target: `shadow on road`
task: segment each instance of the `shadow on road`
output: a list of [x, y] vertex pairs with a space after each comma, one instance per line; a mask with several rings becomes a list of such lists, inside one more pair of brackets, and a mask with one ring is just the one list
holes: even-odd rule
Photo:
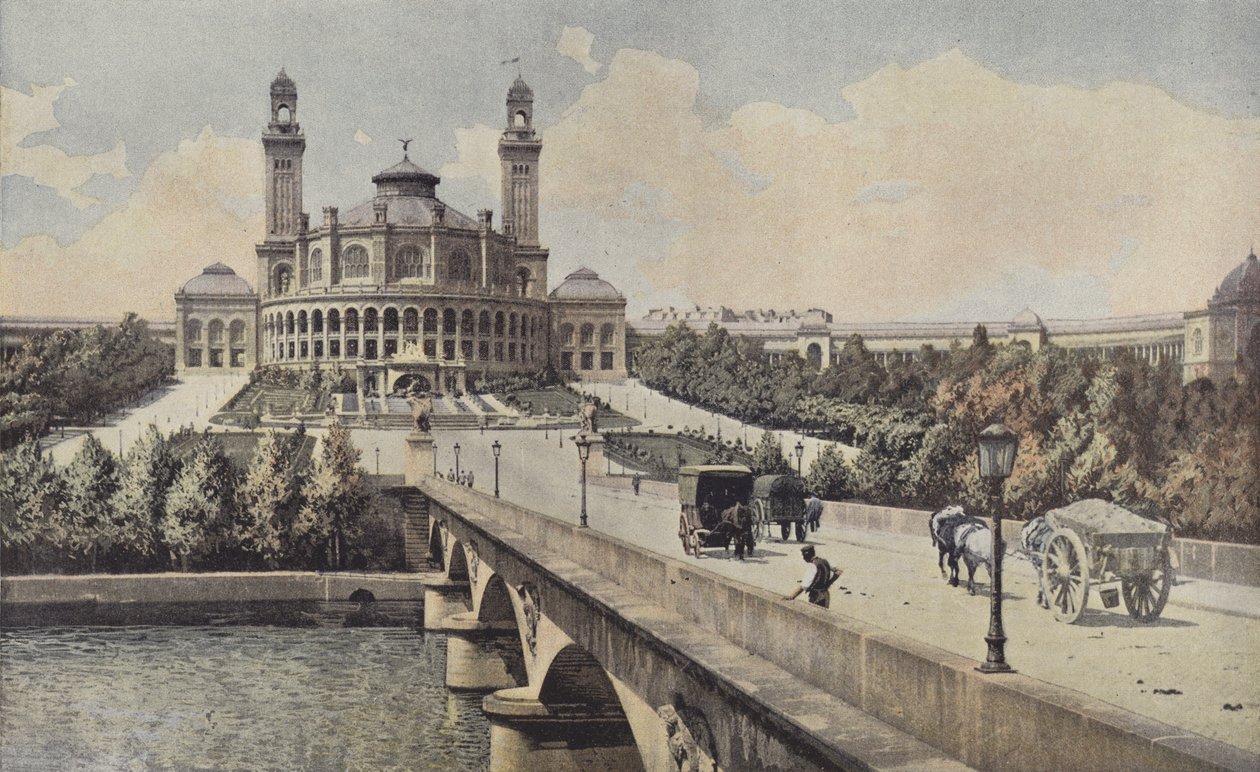
[[1132, 618], [1126, 613], [1116, 613], [1104, 610], [1092, 610], [1087, 607], [1074, 624], [1078, 626], [1094, 628], [1101, 627], [1128, 628], [1175, 628], [1198, 627], [1197, 623], [1162, 616], [1150, 622], [1141, 622]]

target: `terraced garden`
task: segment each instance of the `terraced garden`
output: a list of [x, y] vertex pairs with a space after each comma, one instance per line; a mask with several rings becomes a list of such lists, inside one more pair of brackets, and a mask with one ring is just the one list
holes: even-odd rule
[[752, 456], [746, 452], [724, 442], [720, 449], [715, 441], [695, 437], [672, 434], [640, 433], [617, 433], [607, 435], [606, 455], [614, 461], [628, 468], [637, 470], [650, 479], [672, 482], [676, 480], [679, 466], [713, 463], [732, 463], [752, 466]]
[[[556, 386], [539, 389], [526, 389], [494, 395], [500, 402], [519, 411], [524, 415], [541, 416], [545, 415], [571, 417], [578, 414], [582, 401], [582, 396], [562, 387]], [[612, 409], [602, 404], [595, 416], [599, 429], [628, 427], [638, 425], [638, 421]]]
[[210, 419], [213, 424], [224, 425], [249, 426], [255, 418], [265, 415], [280, 417], [289, 417], [301, 415], [323, 415], [331, 402], [331, 396], [325, 391], [316, 391], [258, 383], [254, 383], [247, 386], [229, 401], [219, 413]]

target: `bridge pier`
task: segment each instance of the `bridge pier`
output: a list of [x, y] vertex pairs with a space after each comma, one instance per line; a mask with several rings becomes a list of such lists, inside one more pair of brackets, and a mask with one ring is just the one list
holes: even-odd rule
[[537, 769], [552, 772], [582, 772], [593, 769], [644, 770], [643, 763], [625, 716], [619, 709], [582, 704], [574, 705], [545, 704], [529, 694], [528, 687], [497, 691], [484, 697], [482, 707], [491, 725], [490, 757], [489, 770], [493, 772], [514, 772], [524, 769]]
[[404, 480], [407, 485], [418, 485], [420, 480], [433, 475], [434, 451], [434, 441], [431, 434], [424, 432], [414, 431], [406, 437], [407, 452], [404, 461]]
[[442, 577], [424, 579], [425, 587], [423, 609], [423, 629], [427, 631], [443, 630], [447, 618], [456, 614], [461, 614], [469, 610], [465, 599], [469, 591], [469, 582], [465, 580], [453, 580]]
[[446, 686], [451, 689], [474, 691], [490, 691], [515, 688], [524, 684], [527, 679], [518, 631], [514, 622], [479, 622], [474, 611], [446, 617], [440, 630], [447, 635]]

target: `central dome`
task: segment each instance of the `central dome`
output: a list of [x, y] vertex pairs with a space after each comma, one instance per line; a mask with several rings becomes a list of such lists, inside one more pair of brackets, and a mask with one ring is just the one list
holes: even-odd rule
[[551, 298], [559, 300], [625, 300], [620, 292], [610, 283], [599, 278], [598, 274], [588, 268], [582, 267], [566, 276], [565, 281], [549, 294]]
[[1228, 274], [1218, 288], [1211, 301], [1212, 305], [1260, 304], [1260, 262], [1253, 250], [1245, 260]]
[[238, 275], [228, 266], [221, 262], [217, 262], [205, 268], [201, 274], [191, 279], [180, 288], [179, 292], [185, 295], [206, 296], [253, 296], [253, 291], [247, 281]]
[[372, 178], [372, 182], [377, 185], [377, 196], [412, 196], [434, 198], [435, 188], [440, 181], [439, 177], [419, 167], [405, 157], [401, 162], [379, 173]]

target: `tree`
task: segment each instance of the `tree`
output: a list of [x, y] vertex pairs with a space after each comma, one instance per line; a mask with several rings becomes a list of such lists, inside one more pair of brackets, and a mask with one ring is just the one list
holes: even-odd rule
[[90, 571], [95, 571], [100, 557], [110, 551], [114, 545], [123, 542], [127, 535], [127, 523], [116, 515], [112, 502], [119, 486], [117, 460], [93, 434], [87, 434], [78, 452], [63, 473], [65, 500], [63, 509], [67, 532], [67, 545], [72, 552], [86, 557]]
[[178, 466], [167, 440], [155, 426], [151, 425], [132, 447], [119, 476], [119, 486], [113, 501], [113, 507], [121, 522], [126, 522], [125, 532], [119, 535], [119, 546], [134, 557], [154, 555], [157, 545], [157, 528], [165, 513], [167, 492], [175, 478]]
[[827, 444], [811, 466], [806, 479], [807, 488], [819, 497], [834, 500], [850, 498], [853, 494], [853, 482], [849, 466], [842, 453], [832, 444]]
[[790, 465], [784, 457], [781, 445], [776, 435], [769, 431], [764, 431], [760, 440], [753, 450], [753, 471], [755, 475], [776, 474], [789, 474], [792, 470]]
[[301, 506], [293, 531], [297, 540], [312, 548], [322, 547], [325, 564], [344, 569], [347, 556], [347, 542], [355, 537], [360, 522], [370, 502], [370, 494], [365, 485], [363, 470], [357, 465], [362, 454], [353, 444], [348, 430], [339, 423], [333, 423], [324, 437], [320, 456], [316, 460], [305, 491], [305, 503]]
[[9, 555], [24, 558], [26, 570], [35, 570], [39, 554], [49, 547], [58, 545], [61, 540], [62, 530], [59, 514], [60, 500], [60, 481], [49, 460], [43, 456], [37, 441], [31, 440], [0, 456], [0, 545]]
[[239, 491], [240, 507], [240, 530], [238, 536], [242, 548], [261, 557], [271, 567], [275, 567], [288, 550], [289, 534], [300, 502], [294, 462], [301, 437], [282, 436], [273, 430], [266, 434], [256, 448]]
[[166, 498], [165, 510], [159, 522], [160, 538], [169, 551], [172, 565], [187, 571], [194, 559], [204, 559], [233, 545], [232, 535], [235, 501], [235, 473], [218, 440], [207, 432], [196, 442], [175, 479]]

